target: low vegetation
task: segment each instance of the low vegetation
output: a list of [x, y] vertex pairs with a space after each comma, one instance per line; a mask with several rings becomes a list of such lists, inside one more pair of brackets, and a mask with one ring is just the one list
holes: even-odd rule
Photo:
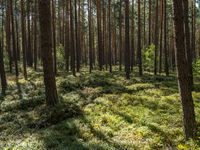
[[[55, 107], [46, 107], [45, 102], [44, 87], [43, 82], [42, 73], [29, 70], [29, 77], [27, 81], [20, 77], [17, 82], [12, 75], [8, 75], [9, 80], [9, 84], [7, 96], [1, 98], [0, 103], [0, 149], [36, 149], [34, 150], [45, 149], [59, 150], [66, 149], [97, 149], [101, 150], [108, 149], [138, 149], [196, 149], [200, 148], [200, 143], [198, 138], [194, 141], [184, 142], [182, 123], [182, 113], [181, 104], [177, 87], [177, 82], [174, 76], [167, 77], [161, 76], [154, 76], [146, 72], [143, 77], [138, 77], [135, 73], [130, 80], [126, 80], [123, 74], [116, 71], [111, 74], [106, 72], [101, 72], [95, 71], [95, 73], [90, 74], [83, 70], [77, 77], [72, 76], [65, 73], [59, 73], [57, 80], [57, 84], [60, 104]], [[200, 123], [200, 103], [199, 99], [200, 95], [200, 78], [195, 75], [195, 88], [193, 95], [195, 102], [197, 123]]]

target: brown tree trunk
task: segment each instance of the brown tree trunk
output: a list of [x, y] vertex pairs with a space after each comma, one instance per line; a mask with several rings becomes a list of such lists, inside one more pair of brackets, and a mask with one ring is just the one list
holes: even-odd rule
[[183, 2], [184, 12], [184, 26], [186, 39], [185, 37], [186, 51], [188, 64], [189, 70], [190, 83], [192, 89], [193, 86], [193, 76], [192, 61], [192, 51], [190, 39], [191, 36], [190, 35], [189, 19], [189, 15], [188, 17], [189, 11], [188, 0], [184, 0]]
[[31, 32], [31, 21], [30, 16], [31, 8], [31, 4], [32, 2], [31, 1], [27, 1], [27, 26], [28, 28], [27, 33], [28, 31], [27, 36], [27, 64], [30, 68], [31, 67], [33, 66], [33, 57], [32, 50], [31, 35], [32, 37]]
[[148, 40], [149, 45], [151, 45], [151, 15], [152, 11], [151, 13], [152, 9], [152, 0], [149, 0], [149, 36], [148, 34], [149, 38], [149, 42]]
[[99, 68], [101, 72], [103, 68], [102, 61], [102, 36], [101, 21], [101, 1], [99, 0], [97, 0], [97, 21], [98, 35], [98, 51], [99, 55], [98, 53], [99, 67]]
[[13, 5], [12, 0], [9, 0], [10, 7], [11, 11], [11, 21], [12, 35], [12, 44], [13, 52], [13, 56], [15, 67], [15, 74], [17, 78], [19, 76], [18, 63], [17, 53], [16, 44], [15, 29], [14, 18], [13, 9]]
[[38, 6], [37, 8], [38, 1], [36, 0], [34, 2], [34, 45], [33, 49], [34, 47], [33, 53], [34, 51], [34, 69], [37, 70], [37, 57], [38, 55], [37, 50], [38, 50], [37, 47], [38, 49], [37, 44], [37, 17], [38, 13], [37, 15], [38, 9], [37, 11]]
[[93, 68], [93, 64], [92, 51], [92, 30], [91, 27], [92, 29], [91, 25], [92, 26], [91, 22], [92, 8], [91, 4], [91, 0], [88, 0], [88, 16], [89, 30], [89, 72], [91, 73]]
[[169, 76], [169, 69], [168, 58], [169, 56], [167, 46], [167, 0], [164, 0], [164, 48], [165, 62], [165, 70], [166, 76]]
[[66, 3], [66, 17], [65, 32], [65, 60], [66, 62], [65, 63], [66, 67], [66, 71], [69, 72], [69, 60], [70, 48], [70, 44], [69, 41], [70, 39], [69, 30], [70, 32], [69, 25], [70, 27], [69, 22], [69, 6], [70, 4], [68, 0]]
[[41, 40], [41, 48], [43, 64], [44, 76], [44, 78], [46, 98], [47, 105], [56, 105], [58, 102], [57, 88], [56, 87], [55, 75], [53, 67], [52, 44], [52, 34], [51, 21], [51, 17], [50, 0], [39, 0], [39, 14], [40, 22]]
[[27, 44], [26, 39], [26, 21], [24, 4], [24, 0], [21, 0], [21, 23], [22, 37], [22, 47], [23, 61], [23, 70], [24, 78], [27, 79], [27, 75], [26, 62], [26, 49], [27, 47], [26, 42]]
[[76, 51], [76, 67], [78, 73], [80, 70], [80, 44], [78, 38], [79, 40], [79, 32], [78, 31], [79, 27], [77, 26], [79, 26], [78, 22], [77, 7], [77, 0], [74, 0], [74, 4], [75, 8], [74, 6], [75, 10], [75, 38], [76, 40], [75, 41], [76, 45], [75, 43], [76, 47], [75, 45]]
[[56, 75], [57, 73], [57, 58], [56, 43], [57, 45], [56, 40], [56, 20], [55, 11], [56, 13], [55, 8], [55, 1], [53, 0], [51, 0], [52, 16], [51, 14], [52, 20], [52, 32], [53, 44], [52, 42], [53, 46], [53, 57], [54, 71]]
[[155, 35], [154, 40], [155, 49], [154, 56], [154, 73], [156, 76], [157, 72], [157, 64], [158, 50], [158, 29], [159, 31], [158, 26], [158, 0], [156, 0], [156, 9], [155, 24], [155, 33], [154, 37]]
[[125, 65], [126, 79], [130, 79], [130, 43], [129, 28], [129, 0], [125, 0], [125, 56], [124, 54], [125, 58], [124, 57], [125, 61]]
[[74, 76], [76, 76], [75, 65], [75, 48], [74, 33], [74, 21], [73, 17], [74, 19], [73, 14], [73, 2], [74, 1], [70, 0], [70, 21], [71, 35], [71, 69]]
[[112, 47], [111, 34], [112, 30], [111, 32], [111, 0], [108, 0], [108, 35], [109, 33], [108, 38], [108, 47], [109, 45], [108, 49], [110, 50], [108, 50], [109, 60], [108, 58], [109, 64], [109, 70], [111, 74], [112, 72]]
[[[0, 48], [0, 75], [2, 90], [2, 95], [6, 95], [5, 94], [7, 87], [7, 82], [5, 70], [4, 63], [4, 12], [3, 6], [2, 8], [2, 17], [1, 15], [2, 19], [1, 25], [2, 25], [1, 29], [1, 33]], [[4, 4], [3, 0], [1, 3], [2, 6], [4, 5]]]
[[140, 15], [141, 11], [140, 4], [140, 0], [138, 0], [138, 46], [137, 44], [138, 48], [138, 55], [137, 53], [138, 57], [138, 62], [139, 70], [139, 74], [141, 77], [143, 73], [142, 68], [142, 56], [141, 41], [141, 13]]
[[185, 41], [184, 26], [184, 15], [183, 4], [183, 0], [173, 0], [174, 12], [175, 36], [176, 34], [176, 59], [178, 75], [178, 80], [179, 86], [180, 96], [182, 103], [183, 110], [183, 114], [184, 128], [186, 139], [192, 138], [195, 136], [196, 126], [195, 116], [193, 100], [190, 85], [190, 81], [189, 83], [190, 78], [188, 74], [189, 71], [188, 64], [186, 57], [186, 47], [184, 42], [182, 41]]
[[131, 36], [131, 60], [130, 64], [131, 66], [131, 70], [133, 70], [133, 66], [135, 65], [135, 13], [134, 15], [135, 9], [134, 10], [135, 5], [134, 4], [135, 0], [132, 0], [132, 21], [131, 19], [132, 23], [131, 32], [132, 33]]
[[6, 48], [8, 53], [9, 59], [9, 68], [11, 74], [12, 72], [12, 58], [11, 43], [11, 10], [10, 6], [9, 1], [7, 1], [6, 6]]
[[163, 14], [164, 10], [163, 12], [164, 8], [164, 4], [163, 0], [161, 0], [161, 8], [160, 13], [161, 11], [160, 16], [161, 14], [160, 27], [160, 44], [159, 59], [159, 72], [161, 75], [162, 71], [162, 66], [163, 52]]

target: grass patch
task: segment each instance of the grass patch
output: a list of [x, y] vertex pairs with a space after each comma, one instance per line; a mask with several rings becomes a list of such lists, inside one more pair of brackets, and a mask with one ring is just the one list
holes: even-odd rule
[[[184, 141], [182, 126], [182, 111], [178, 91], [176, 79], [174, 76], [169, 77], [159, 76], [153, 76], [150, 74], [145, 74], [142, 78], [135, 75], [129, 80], [124, 79], [123, 74], [116, 71], [111, 74], [104, 72], [97, 72], [90, 74], [84, 71], [75, 77], [60, 72], [57, 78], [57, 82], [60, 104], [54, 108], [46, 107], [45, 102], [44, 88], [43, 84], [42, 73], [29, 70], [30, 78], [26, 81], [20, 78], [17, 82], [12, 75], [9, 75], [9, 88], [6, 96], [0, 98], [0, 149], [49, 149], [55, 150], [70, 149], [91, 149], [108, 150], [141, 149], [196, 149], [200, 148], [200, 144], [199, 140], [193, 141], [186, 143]], [[195, 102], [197, 123], [200, 124], [200, 101], [199, 84], [200, 78], [196, 76], [195, 88], [193, 95]]]

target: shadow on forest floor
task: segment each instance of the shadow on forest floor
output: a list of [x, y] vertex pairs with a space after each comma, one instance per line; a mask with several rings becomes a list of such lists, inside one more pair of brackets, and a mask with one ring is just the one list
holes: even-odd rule
[[[45, 106], [45, 101], [43, 81], [42, 77], [40, 73], [31, 73], [30, 77], [27, 82], [21, 78], [16, 82], [16, 80], [9, 80], [9, 90], [6, 96], [1, 98], [0, 115], [0, 132], [2, 133], [0, 137], [0, 148], [35, 149], [112, 149], [155, 149], [176, 148], [180, 146], [184, 147], [191, 146], [195, 148], [199, 147], [198, 142], [193, 142], [188, 144], [184, 144], [184, 139], [182, 129], [181, 108], [176, 79], [174, 76], [167, 77], [163, 76], [154, 76], [146, 73], [142, 78], [135, 75], [129, 80], [124, 79], [124, 74], [118, 72], [110, 73], [97, 71], [97, 72], [90, 74], [84, 72], [74, 77], [61, 72], [57, 79], [59, 98], [61, 102], [56, 108], [50, 108]], [[200, 103], [199, 99], [200, 95], [199, 79], [197, 76], [195, 87], [193, 94], [195, 100], [195, 104], [197, 108], [197, 121], [200, 122]]]

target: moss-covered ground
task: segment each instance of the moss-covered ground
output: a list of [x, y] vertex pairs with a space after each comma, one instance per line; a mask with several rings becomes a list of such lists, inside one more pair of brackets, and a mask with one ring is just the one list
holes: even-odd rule
[[[50, 150], [80, 150], [84, 149], [93, 150], [127, 150], [138, 149], [146, 150], [150, 149], [154, 150], [161, 149], [200, 149], [200, 143], [199, 139], [185, 143], [184, 140], [182, 125], [182, 114], [181, 103], [179, 99], [176, 77], [172, 75], [171, 77], [159, 76], [154, 76], [147, 73], [142, 77], [133, 74], [130, 80], [126, 80], [123, 74], [117, 71], [112, 73], [95, 71], [95, 73], [90, 74], [83, 70], [76, 78], [66, 73], [59, 73], [57, 80], [57, 84], [60, 104], [54, 108], [46, 107], [45, 102], [44, 87], [42, 73], [29, 70], [29, 76], [27, 82], [21, 76], [17, 82], [13, 75], [8, 75], [9, 85], [7, 95], [0, 98], [0, 149], [33, 150], [41, 150], [45, 149]], [[200, 78], [195, 75], [195, 88], [193, 95], [195, 101], [196, 117], [198, 124], [200, 123]]]

